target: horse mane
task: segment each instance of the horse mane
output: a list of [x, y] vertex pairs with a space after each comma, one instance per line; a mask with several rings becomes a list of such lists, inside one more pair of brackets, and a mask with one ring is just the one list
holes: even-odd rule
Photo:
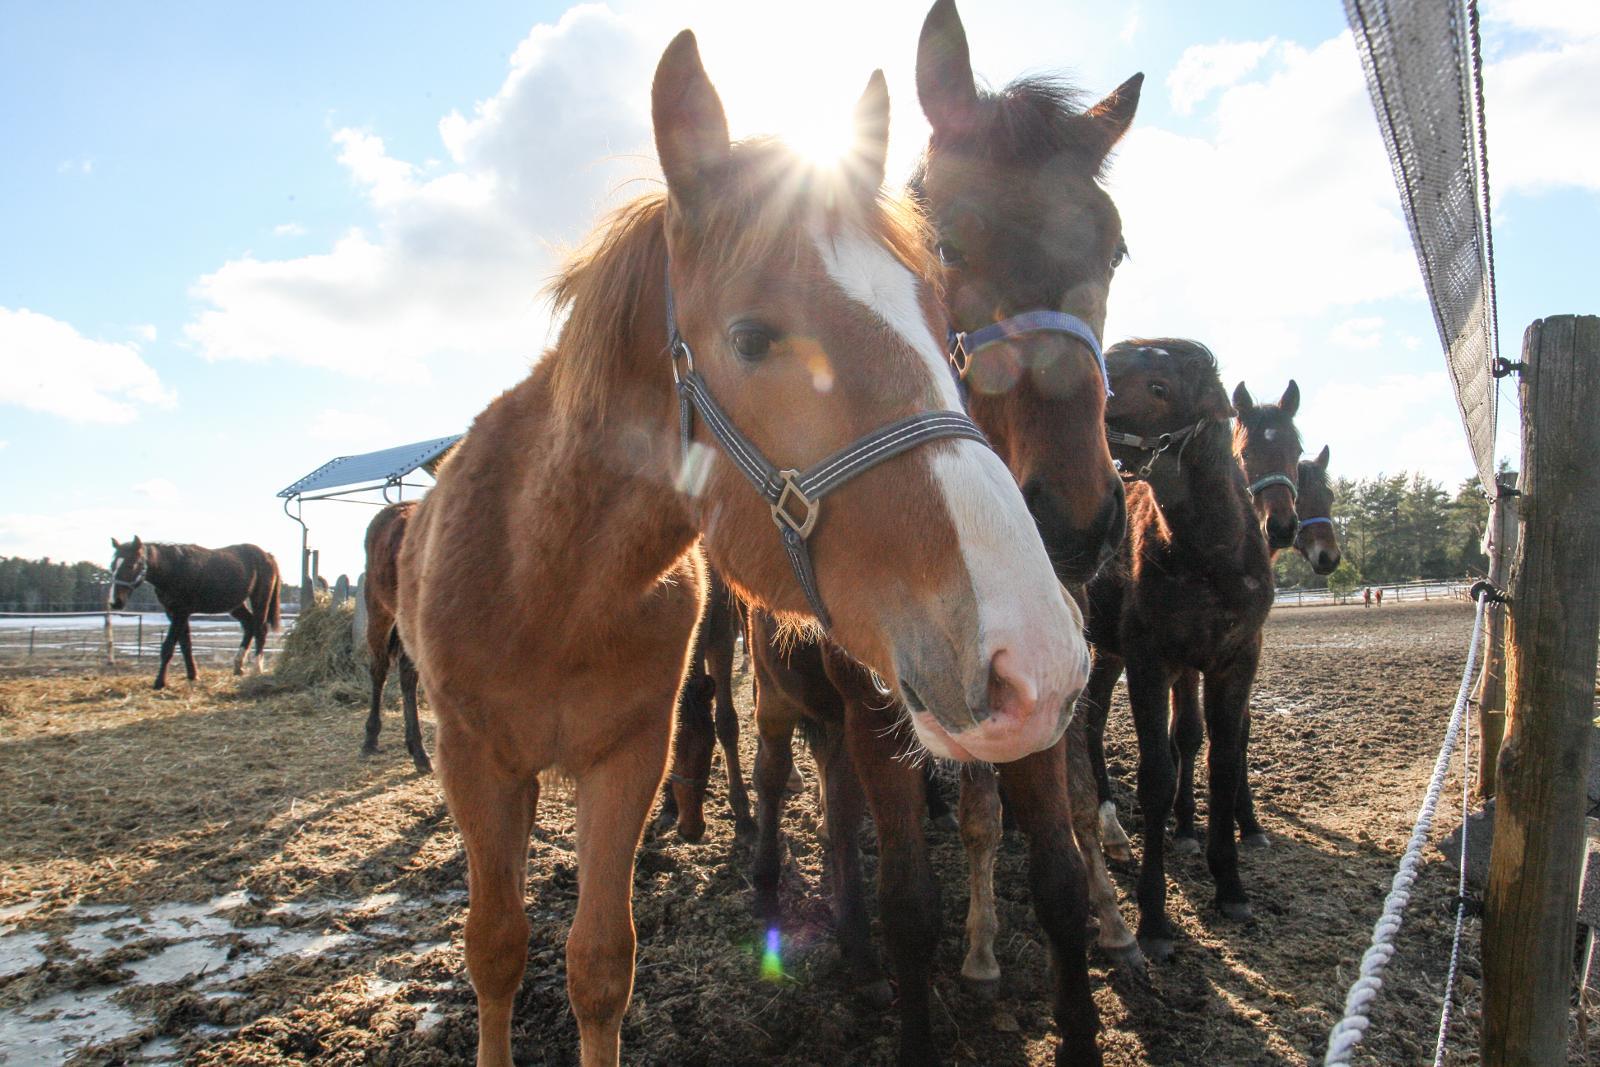
[[[674, 233], [688, 257], [716, 263], [720, 272], [734, 277], [784, 257], [798, 262], [808, 247], [816, 221], [833, 233], [856, 226], [881, 243], [926, 285], [937, 286], [940, 275], [932, 255], [928, 226], [912, 201], [890, 197], [880, 188], [865, 202], [841, 174], [810, 166], [776, 138], [759, 138], [735, 143], [723, 177], [724, 191], [696, 209], [694, 224]], [[641, 312], [658, 305], [651, 295], [662, 290], [667, 270], [667, 194], [660, 190], [645, 193], [612, 212], [568, 260], [547, 288], [555, 311], [569, 314], [548, 360], [558, 403], [603, 405], [607, 386], [644, 337], [661, 356], [664, 371], [669, 325], [664, 321], [640, 322]]]
[[1313, 491], [1320, 491], [1326, 493], [1329, 498], [1337, 500], [1332, 485], [1327, 476], [1326, 470], [1313, 461], [1303, 460], [1298, 465], [1298, 476], [1301, 483], [1301, 491], [1303, 495], [1309, 486]]

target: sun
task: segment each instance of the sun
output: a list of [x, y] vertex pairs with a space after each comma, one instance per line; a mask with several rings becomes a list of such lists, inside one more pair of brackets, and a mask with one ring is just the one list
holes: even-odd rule
[[792, 115], [791, 121], [776, 128], [777, 134], [799, 154], [819, 168], [838, 168], [851, 153], [855, 145], [855, 134], [848, 111], [841, 116], [827, 109], [820, 113]]

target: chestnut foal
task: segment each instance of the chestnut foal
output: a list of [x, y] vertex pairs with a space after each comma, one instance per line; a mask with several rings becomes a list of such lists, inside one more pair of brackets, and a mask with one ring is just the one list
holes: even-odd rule
[[1243, 747], [1249, 697], [1260, 655], [1261, 631], [1273, 598], [1270, 556], [1239, 465], [1230, 447], [1227, 423], [1233, 413], [1209, 349], [1191, 340], [1161, 339], [1120, 343], [1106, 352], [1115, 396], [1107, 403], [1107, 435], [1133, 482], [1129, 491], [1129, 538], [1121, 559], [1089, 583], [1089, 628], [1095, 656], [1091, 679], [1082, 699], [1102, 802], [1103, 835], [1110, 841], [1120, 836], [1105, 770], [1103, 736], [1112, 688], [1125, 663], [1139, 749], [1138, 796], [1144, 822], [1144, 850], [1138, 886], [1141, 948], [1155, 960], [1171, 957], [1176, 934], [1165, 911], [1164, 828], [1178, 789], [1169, 697], [1181, 672], [1194, 669], [1205, 681], [1203, 720], [1210, 741], [1208, 862], [1217, 887], [1216, 903], [1229, 918], [1247, 918], [1251, 911], [1240, 879], [1233, 825], [1243, 771]]
[[[1083, 680], [1086, 649], [1016, 487], [960, 408], [939, 350], [943, 327], [916, 218], [881, 197], [889, 98], [880, 72], [857, 104], [855, 150], [842, 172], [819, 172], [773, 141], [730, 143], [724, 111], [687, 31], [664, 52], [651, 90], [655, 137], [668, 191], [624, 206], [554, 284], [557, 308], [568, 311], [559, 339], [528, 377], [485, 409], [414, 515], [401, 547], [399, 627], [436, 707], [438, 776], [466, 847], [469, 875], [466, 958], [478, 1001], [480, 1066], [510, 1065], [512, 1010], [528, 956], [524, 888], [535, 775], [552, 767], [575, 782], [579, 899], [565, 954], [568, 991], [586, 1067], [618, 1063], [620, 1023], [631, 995], [635, 941], [630, 902], [635, 848], [665, 768], [675, 700], [706, 593], [702, 554], [754, 605], [827, 625], [834, 641], [900, 691], [921, 693], [915, 729], [1002, 761], [1054, 744]], [[831, 389], [817, 389], [817, 367], [827, 368]]]
[[398, 597], [400, 547], [417, 503], [413, 501], [391, 503], [380, 510], [369, 525], [365, 538], [366, 566], [363, 594], [367, 615], [366, 640], [368, 649], [371, 698], [361, 755], [370, 756], [377, 754], [383, 694], [391, 661], [397, 662], [402, 696], [405, 744], [418, 772], [428, 774], [432, 769], [420, 732], [417, 701], [418, 677], [416, 667], [403, 645], [395, 619]]
[[[1054, 83], [1029, 79], [992, 94], [976, 90], [964, 30], [953, 3], [941, 0], [928, 15], [919, 44], [918, 92], [934, 134], [911, 187], [935, 224], [953, 333], [952, 358], [964, 375], [969, 407], [1018, 482], [1054, 565], [1046, 584], [1085, 581], [1116, 550], [1124, 528], [1123, 493], [1105, 444], [1101, 416], [1107, 385], [1098, 356], [1107, 290], [1122, 249], [1120, 218], [1096, 180], [1107, 155], [1133, 118], [1141, 79], [1137, 76], [1087, 112]], [[755, 772], [760, 832], [755, 863], [758, 914], [767, 923], [778, 922], [779, 825], [794, 728], [808, 722], [822, 787], [839, 939], [857, 980], [879, 993], [883, 989], [868, 941], [854, 831], [866, 799], [878, 829], [880, 911], [898, 985], [902, 1064], [937, 1062], [929, 1015], [929, 974], [941, 914], [922, 827], [924, 789], [916, 761], [905, 759], [918, 745], [894, 727], [904, 711], [868, 671], [831, 647], [781, 640], [774, 623], [757, 612], [751, 620], [760, 741]], [[996, 771], [1029, 842], [1034, 907], [1051, 944], [1061, 1062], [1099, 1062], [1084, 947], [1085, 887], [1068, 790], [1074, 777], [1084, 785], [1081, 828], [1088, 836], [1102, 940], [1125, 961], [1138, 953], [1122, 918], [1094, 834], [1094, 799], [1082, 735], [1069, 732], [1061, 741], [1022, 760], [970, 765], [962, 776], [961, 823], [973, 870], [966, 978], [990, 986], [997, 978], [992, 870], [1001, 830]], [[920, 742], [936, 756], [969, 761], [978, 752], [919, 732]], [[1077, 774], [1067, 773], [1072, 752], [1079, 754]], [[914, 710], [922, 694], [903, 691]]]

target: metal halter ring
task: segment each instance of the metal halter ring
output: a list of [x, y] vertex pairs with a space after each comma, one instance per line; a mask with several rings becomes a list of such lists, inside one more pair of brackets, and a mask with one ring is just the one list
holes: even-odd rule
[[[820, 500], [808, 497], [798, 483], [801, 473], [794, 469], [785, 469], [778, 472], [783, 485], [778, 498], [771, 506], [772, 516], [780, 528], [787, 527], [802, 539], [807, 539], [815, 526], [820, 513]], [[804, 519], [797, 519], [791, 512], [791, 501], [796, 501], [805, 508]]]

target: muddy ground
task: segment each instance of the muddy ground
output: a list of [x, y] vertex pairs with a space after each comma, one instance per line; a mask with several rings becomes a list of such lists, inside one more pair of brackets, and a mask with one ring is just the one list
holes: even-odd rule
[[[210, 1064], [438, 1064], [470, 1062], [476, 1023], [462, 957], [465, 857], [434, 780], [413, 775], [394, 710], [386, 718], [385, 751], [373, 761], [357, 759], [363, 710], [327, 692], [256, 695], [219, 671], [156, 695], [142, 673], [76, 667], [0, 672], [0, 1060], [16, 1064], [166, 1062]], [[1458, 681], [1472, 614], [1464, 602], [1276, 611], [1269, 626], [1264, 666], [1254, 695], [1252, 767], [1271, 849], [1243, 859], [1258, 918], [1242, 925], [1216, 915], [1203, 858], [1171, 862], [1171, 908], [1184, 933], [1176, 959], [1137, 982], [1092, 958], [1107, 1063], [1266, 1064], [1317, 1062], [1410, 831]], [[895, 1015], [855, 1004], [836, 980], [813, 799], [807, 793], [789, 804], [785, 977], [762, 980], [745, 853], [735, 848], [716, 773], [708, 839], [690, 846], [670, 836], [646, 841], [635, 882], [639, 980], [623, 1033], [625, 1062], [640, 1064], [891, 1064]], [[1043, 947], [1028, 903], [1022, 843], [1007, 836], [1000, 871], [1002, 993], [993, 1003], [972, 998], [958, 982], [966, 870], [956, 834], [934, 834], [946, 915], [935, 1001], [937, 1037], [957, 1064], [1053, 1063]], [[576, 1031], [565, 1000], [562, 943], [576, 897], [572, 809], [560, 788], [547, 790], [530, 854], [528, 905], [533, 931], [514, 1040], [519, 1063], [575, 1064]], [[1453, 871], [1431, 847], [1361, 1061], [1402, 1064], [1431, 1057], [1449, 941]], [[1469, 935], [1450, 1063], [1476, 1062], [1476, 925]], [[1114, 711], [1111, 755], [1124, 821], [1138, 842], [1130, 724], [1124, 707]], [[1132, 921], [1132, 868], [1115, 868]], [[1455, 825], [1446, 801], [1439, 829]]]

